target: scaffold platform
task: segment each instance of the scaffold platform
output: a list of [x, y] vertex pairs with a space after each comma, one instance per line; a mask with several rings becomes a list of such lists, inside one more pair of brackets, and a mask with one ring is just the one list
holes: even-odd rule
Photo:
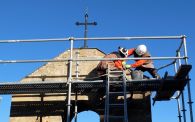
[[[176, 75], [171, 78], [170, 77], [166, 77], [161, 79], [151, 79], [135, 80], [127, 81], [127, 92], [131, 92], [139, 91], [143, 92], [148, 91], [156, 91], [156, 95], [154, 99], [156, 101], [167, 100], [171, 98], [176, 91], [182, 91], [187, 83], [190, 79], [186, 78], [191, 68], [191, 65], [182, 65], [180, 69]], [[44, 97], [51, 96], [52, 96], [52, 94], [47, 95], [47, 93], [64, 93], [62, 94], [53, 94], [54, 97], [55, 96], [66, 96], [68, 91], [68, 87], [67, 82], [61, 82], [42, 81], [38, 82], [18, 83], [1, 83], [0, 86], [0, 94], [17, 94], [19, 95], [14, 97], [41, 97], [41, 94], [44, 94]], [[11, 115], [9, 115], [13, 117], [22, 116], [51, 116], [49, 115], [56, 116], [64, 116], [66, 111], [66, 100], [64, 101], [60, 100], [62, 101], [28, 101], [12, 102], [12, 106]], [[86, 94], [93, 89], [101, 89], [101, 88], [105, 89], [106, 86], [105, 81], [101, 80], [97, 81], [75, 81], [71, 82], [72, 86], [72, 93], [78, 92], [81, 94]], [[119, 83], [114, 84], [112, 87], [117, 88], [121, 88], [122, 86], [122, 82], [120, 81], [114, 81]], [[97, 108], [101, 108], [105, 107], [101, 104], [96, 106]], [[84, 101], [77, 101], [78, 103], [76, 104], [85, 104]], [[73, 100], [70, 104], [74, 104]], [[179, 74], [183, 74], [184, 75], [179, 75]]]
[[[0, 83], [0, 94], [26, 94], [45, 93], [65, 93], [68, 91], [68, 87], [66, 82], [49, 82], [45, 81], [44, 83], [33, 82], [25, 83]], [[164, 86], [163, 90], [175, 90], [173, 91], [179, 90], [183, 90], [184, 87], [189, 79], [180, 79], [182, 80], [174, 79], [147, 79], [149, 80], [145, 80], [137, 81], [138, 80], [127, 81], [127, 85], [128, 91], [158, 91], [166, 82], [166, 86]], [[78, 82], [72, 83], [72, 90], [75, 91], [85, 92], [85, 90], [95, 88], [104, 88], [105, 86], [104, 82], [102, 81], [95, 82], [91, 81], [86, 81], [88, 82]], [[115, 84], [115, 87], [121, 87], [121, 83], [120, 82], [117, 84]], [[182, 85], [178, 84], [183, 81]]]
[[[177, 74], [174, 77], [170, 78], [170, 77], [159, 79], [151, 79], [135, 80], [127, 81], [127, 90], [130, 91], [158, 91], [159, 94], [161, 90], [162, 91], [172, 91], [183, 90], [186, 84], [190, 79], [186, 78], [192, 66], [190, 65], [181, 65], [181, 67]], [[63, 81], [62, 82], [48, 81], [42, 81], [38, 82], [34, 82], [22, 83], [16, 82], [4, 83], [0, 83], [0, 94], [26, 94], [45, 93], [65, 93], [68, 91], [68, 87], [67, 82]], [[96, 80], [98, 81], [73, 81], [71, 82], [72, 86], [72, 91], [75, 92], [76, 90], [84, 93], [87, 90], [95, 88], [104, 88], [105, 86], [105, 81], [101, 80]], [[114, 87], [122, 87], [122, 82], [120, 81], [115, 81], [118, 82]], [[181, 74], [183, 75], [178, 75]]]

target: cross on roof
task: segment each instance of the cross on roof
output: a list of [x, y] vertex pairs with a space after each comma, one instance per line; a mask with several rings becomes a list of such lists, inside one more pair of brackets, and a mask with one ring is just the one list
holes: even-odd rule
[[[88, 22], [88, 15], [86, 12], [85, 17], [85, 22], [76, 22], [76, 24], [77, 26], [82, 25], [86, 26], [85, 27], [84, 36], [84, 38], [87, 38], [87, 34], [88, 30], [87, 26], [90, 25], [97, 25], [97, 22], [93, 21], [95, 22]], [[84, 39], [84, 48], [85, 48], [89, 47], [87, 45], [87, 41], [88, 40]]]

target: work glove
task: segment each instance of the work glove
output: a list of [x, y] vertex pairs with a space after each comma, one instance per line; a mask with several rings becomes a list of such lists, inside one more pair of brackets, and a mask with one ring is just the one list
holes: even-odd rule
[[122, 66], [125, 70], [126, 69], [125, 64], [126, 66], [126, 61], [124, 61], [122, 62]]
[[124, 67], [126, 65], [126, 61], [123, 61], [122, 64]]
[[126, 62], [124, 61], [122, 62], [123, 68], [127, 69], [133, 67], [130, 65], [126, 64]]
[[133, 66], [126, 64], [125, 67], [127, 69], [131, 68]]

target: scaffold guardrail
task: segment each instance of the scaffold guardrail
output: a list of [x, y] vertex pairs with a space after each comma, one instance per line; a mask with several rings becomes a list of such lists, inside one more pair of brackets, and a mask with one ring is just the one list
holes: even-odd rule
[[[70, 41], [70, 57], [66, 59], [50, 59], [52, 60], [48, 59], [28, 60], [0, 60], [0, 64], [9, 63], [27, 63], [46, 62], [65, 62], [65, 61], [69, 62], [69, 68], [70, 66], [68, 73], [69, 71], [68, 81], [64, 83], [63, 82], [64, 86], [67, 86], [68, 101], [67, 104], [67, 122], [70, 122], [70, 116], [71, 98], [70, 100], [71, 94], [72, 84], [75, 84], [72, 79], [72, 62], [77, 61], [93, 61], [112, 60], [134, 60], [143, 59], [162, 60], [174, 60], [175, 62], [173, 63], [176, 70], [177, 68], [181, 66], [181, 60], [184, 60], [186, 65], [188, 65], [188, 58], [186, 42], [186, 36], [184, 35], [180, 35], [182, 36], [155, 36], [135, 37], [105, 37], [85, 38], [76, 38], [72, 37], [64, 38], [42, 39], [36, 39], [16, 40], [0, 40], [0, 43], [13, 43], [40, 42], [53, 42], [66, 41]], [[150, 40], [163, 39], [177, 40], [181, 41], [179, 46], [177, 50], [176, 48], [176, 56], [172, 57], [160, 57], [140, 58], [114, 58], [110, 59], [96, 58], [97, 59], [89, 58], [77, 58], [73, 58], [73, 45], [74, 41], [91, 40], [89, 41], [102, 40], [106, 40], [110, 41], [117, 40], [129, 40], [127, 41], [134, 40], [144, 40], [146, 39]], [[191, 122], [193, 122], [192, 100], [191, 95], [190, 84], [189, 80], [189, 76], [187, 76], [186, 81], [188, 93], [188, 101], [190, 112], [190, 118]], [[182, 109], [185, 110], [185, 104], [183, 92], [181, 92], [182, 102]], [[186, 121], [186, 118], [185, 111], [183, 111], [183, 116], [184, 122]], [[9, 84], [0, 84], [0, 87], [5, 88], [1, 86], [5, 85], [7, 88], [9, 87], [12, 88], [9, 86], [8, 86]], [[181, 55], [181, 50], [182, 46], [184, 50], [183, 55], [182, 57]], [[177, 99], [177, 101], [180, 95], [178, 95]], [[9, 85], [13, 85], [15, 84], [11, 84]]]

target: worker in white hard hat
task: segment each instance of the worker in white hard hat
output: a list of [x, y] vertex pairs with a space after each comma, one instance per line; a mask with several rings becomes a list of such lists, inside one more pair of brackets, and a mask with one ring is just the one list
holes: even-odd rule
[[[135, 60], [135, 63], [133, 64], [126, 64], [126, 62], [123, 62], [123, 67], [128, 68], [126, 69], [131, 68], [135, 68], [135, 70], [140, 70], [144, 72], [147, 71], [151, 74], [153, 78], [160, 78], [160, 77], [157, 72], [157, 71], [154, 66], [153, 63], [154, 62], [150, 59], [143, 59], [139, 60]], [[151, 57], [150, 53], [147, 50], [147, 49], [146, 45], [142, 45], [144, 44], [140, 45], [139, 45], [135, 48], [134, 48], [127, 50], [126, 55], [127, 53], [127, 57], [131, 56], [132, 55], [136, 58], [143, 58], [141, 57], [145, 58], [143, 57], [147, 58], [145, 57]]]

